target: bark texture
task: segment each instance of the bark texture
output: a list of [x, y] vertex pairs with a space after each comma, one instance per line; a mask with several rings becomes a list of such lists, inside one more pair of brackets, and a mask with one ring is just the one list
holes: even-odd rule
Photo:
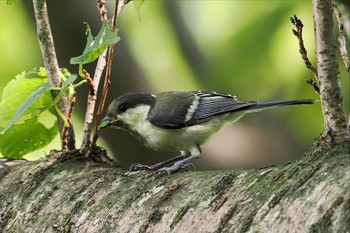
[[283, 165], [261, 169], [218, 171], [203, 171], [178, 173], [168, 177], [155, 178], [147, 172], [129, 173], [125, 169], [99, 164], [79, 155], [69, 155], [54, 161], [53, 159], [35, 162], [23, 162], [16, 166], [0, 165], [0, 232], [182, 232], [350, 232], [350, 214], [350, 161], [349, 148], [340, 150], [330, 149], [318, 151], [318, 156], [309, 154], [295, 161]]
[[[55, 50], [54, 43], [51, 31], [48, 15], [46, 1], [44, 0], [33, 0], [33, 4], [36, 21], [37, 29], [37, 34], [40, 47], [49, 82], [52, 87], [60, 87], [61, 83], [61, 72], [58, 63]], [[58, 107], [64, 116], [67, 118], [69, 113], [69, 104], [68, 97], [64, 94], [61, 99], [57, 102]], [[69, 150], [75, 149], [75, 143], [73, 125], [72, 127], [71, 123], [68, 132], [68, 143], [67, 145]], [[64, 127], [64, 123], [58, 113], [56, 113], [60, 133], [62, 139], [64, 138], [63, 131]], [[52, 98], [55, 99], [58, 95], [59, 91], [52, 91]]]
[[337, 60], [337, 45], [334, 30], [333, 14], [332, 12], [333, 4], [331, 0], [313, 0], [313, 9], [315, 33], [317, 66], [318, 79], [320, 90], [320, 95], [324, 119], [325, 134], [326, 133], [332, 137], [329, 139], [337, 143], [343, 141], [344, 137], [349, 138], [349, 134], [347, 130], [347, 122], [343, 107], [339, 71]]

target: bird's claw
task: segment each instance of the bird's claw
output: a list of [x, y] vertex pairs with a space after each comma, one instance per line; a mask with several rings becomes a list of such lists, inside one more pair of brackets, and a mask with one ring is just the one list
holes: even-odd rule
[[134, 171], [147, 170], [153, 170], [151, 166], [145, 165], [139, 163], [135, 163], [131, 165], [129, 170], [130, 172]]
[[152, 166], [144, 165], [139, 163], [135, 163], [130, 166], [130, 172], [143, 170], [150, 171], [154, 171], [153, 175], [156, 176], [168, 175], [169, 176], [173, 173], [174, 173], [182, 169], [187, 169], [192, 168], [195, 170], [196, 170], [194, 165], [193, 164], [182, 160], [175, 163], [171, 166], [167, 167], [160, 167], [159, 164], [154, 165]]
[[181, 170], [181, 169], [185, 169], [194, 168], [192, 169], [196, 170], [194, 165], [191, 163], [186, 162], [182, 161], [178, 161], [180, 162], [177, 162], [171, 166], [169, 167], [163, 167], [156, 170], [154, 174], [157, 175], [166, 175], [170, 176], [171, 174]]

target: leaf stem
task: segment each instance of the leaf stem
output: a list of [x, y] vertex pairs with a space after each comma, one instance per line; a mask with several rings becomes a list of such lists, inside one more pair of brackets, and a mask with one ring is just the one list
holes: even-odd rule
[[87, 83], [87, 80], [85, 79], [83, 80], [78, 83], [73, 85], [73, 87], [74, 89], [80, 86], [85, 83]]
[[79, 71], [79, 76], [85, 79], [86, 79], [86, 78], [83, 72], [83, 65], [81, 62], [79, 65], [79, 69], [78, 73]]
[[57, 113], [63, 122], [64, 123], [64, 127], [67, 127], [68, 129], [69, 125], [69, 124], [66, 118], [57, 105], [54, 105], [54, 107]]

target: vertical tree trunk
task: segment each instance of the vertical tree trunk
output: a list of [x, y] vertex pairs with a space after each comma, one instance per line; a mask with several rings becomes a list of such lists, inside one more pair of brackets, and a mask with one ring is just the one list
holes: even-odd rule
[[320, 89], [320, 95], [324, 119], [325, 133], [330, 136], [330, 141], [337, 143], [342, 142], [345, 138], [349, 138], [349, 134], [347, 130], [347, 125], [346, 118], [343, 107], [339, 72], [337, 60], [337, 45], [334, 30], [334, 26], [332, 10], [333, 5], [331, 0], [313, 0], [313, 8], [316, 44], [316, 51], [318, 78]]

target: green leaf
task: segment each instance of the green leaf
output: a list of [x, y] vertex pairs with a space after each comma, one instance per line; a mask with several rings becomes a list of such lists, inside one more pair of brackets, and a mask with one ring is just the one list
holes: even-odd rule
[[69, 77], [63, 82], [62, 87], [57, 97], [52, 101], [51, 93], [47, 91], [52, 89], [48, 82], [48, 77], [47, 79], [45, 68], [41, 67], [41, 68], [33, 70], [27, 73], [23, 73], [17, 76], [14, 80], [10, 81], [4, 89], [2, 102], [0, 104], [0, 127], [5, 128], [0, 133], [3, 134], [16, 122], [17, 124], [22, 123], [26, 120], [38, 115], [44, 111], [53, 107], [61, 98], [69, 85], [75, 81], [77, 77], [76, 75], [72, 75], [65, 69], [61, 69], [61, 72], [65, 75], [69, 75]]
[[6, 3], [8, 5], [12, 5], [20, 1], [21, 0], [7, 0]]
[[75, 75], [71, 75], [62, 83], [61, 92], [65, 90], [65, 88], [66, 88], [76, 80], [77, 76], [78, 75], [73, 74]]
[[4, 135], [0, 135], [0, 152], [4, 157], [17, 159], [22, 157], [28, 153], [39, 149], [45, 146], [52, 141], [58, 132], [58, 127], [56, 122], [52, 127], [48, 129], [41, 123], [36, 120], [38, 119], [31, 119], [21, 124], [17, 124], [12, 126]]
[[[17, 123], [22, 123], [26, 120], [31, 118], [39, 109], [53, 101], [49, 92], [45, 92], [48, 88], [46, 72], [43, 68], [38, 69], [36, 68], [26, 73], [24, 72], [16, 76], [16, 78], [12, 80], [7, 84], [3, 90], [3, 94], [2, 99], [0, 103], [0, 127], [5, 128], [9, 123], [13, 124], [14, 120], [17, 120]], [[31, 95], [31, 104], [23, 102]], [[36, 92], [32, 93], [34, 89]], [[34, 98], [36, 101], [33, 102]]]
[[0, 132], [0, 134], [4, 134], [23, 114], [33, 105], [33, 103], [37, 101], [46, 91], [50, 90], [51, 87], [49, 83], [47, 82], [46, 82], [37, 87], [33, 92], [31, 92], [27, 99], [20, 105], [7, 126], [4, 130]]
[[55, 99], [49, 104], [47, 105], [37, 113], [37, 115], [46, 110], [48, 110], [50, 109], [57, 104], [59, 100], [60, 100], [70, 84], [71, 84], [76, 80], [77, 76], [78, 75], [71, 75], [63, 82], [62, 87], [59, 93]]
[[112, 26], [110, 22], [108, 21], [104, 21], [101, 29], [97, 36], [94, 39], [91, 33], [91, 29], [88, 23], [86, 23], [87, 27], [86, 34], [87, 32], [87, 43], [85, 48], [81, 56], [71, 58], [70, 61], [71, 64], [84, 64], [89, 63], [93, 61], [99, 57], [105, 50], [109, 45], [117, 43], [120, 39], [118, 36], [118, 30], [112, 31]]
[[73, 88], [71, 84], [76, 80], [77, 75], [71, 75], [67, 69], [61, 69], [62, 77], [63, 82], [57, 97], [53, 101], [50, 92], [53, 88], [49, 84], [45, 68], [38, 68], [26, 73], [24, 72], [8, 83], [3, 91], [3, 97], [0, 103], [0, 153], [6, 157], [15, 158], [21, 158], [26, 154], [41, 148], [48, 144], [58, 133], [57, 119], [47, 111], [48, 116], [43, 116], [46, 124], [55, 125], [50, 128], [48, 128], [39, 121], [39, 114], [46, 110], [50, 110], [59, 100], [67, 90], [69, 88]]

